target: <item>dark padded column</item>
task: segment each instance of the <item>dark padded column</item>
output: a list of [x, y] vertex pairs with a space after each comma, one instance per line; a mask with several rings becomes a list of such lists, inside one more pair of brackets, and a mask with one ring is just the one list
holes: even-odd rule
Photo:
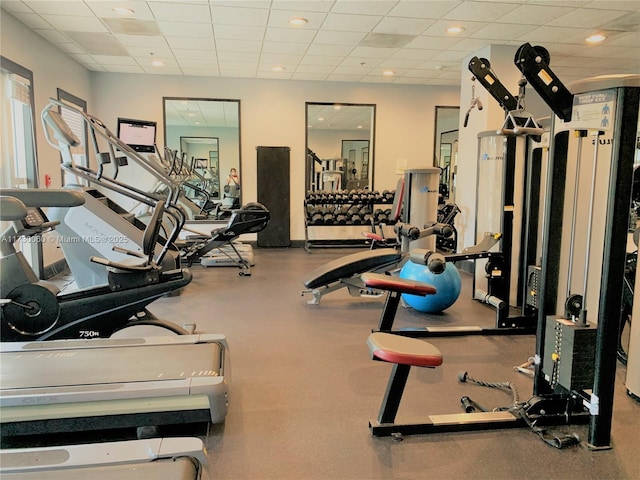
[[257, 246], [262, 247], [289, 247], [291, 243], [290, 236], [290, 147], [277, 147], [257, 146], [257, 201], [267, 207], [271, 215], [270, 223], [266, 228], [257, 234]]

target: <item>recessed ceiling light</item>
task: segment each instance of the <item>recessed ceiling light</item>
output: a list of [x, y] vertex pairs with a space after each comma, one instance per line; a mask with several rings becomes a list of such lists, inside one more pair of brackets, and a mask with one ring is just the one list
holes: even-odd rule
[[155, 67], [160, 67], [164, 66], [164, 62], [160, 60], [153, 60], [151, 64]]
[[393, 70], [385, 70], [381, 73], [385, 76], [394, 76], [396, 72]]
[[361, 125], [357, 125], [357, 129], [361, 129], [364, 127]]
[[584, 39], [589, 43], [599, 43], [603, 41], [607, 38], [605, 35], [601, 34], [594, 34]]
[[318, 121], [324, 121], [325, 120], [324, 117], [318, 117]]
[[273, 68], [272, 66], [272, 71], [280, 72], [285, 70], [285, 67], [283, 66], [274, 66]]
[[333, 106], [334, 110], [340, 110], [342, 107], [342, 105], [338, 104], [336, 104]]
[[308, 20], [304, 18], [300, 17], [293, 17], [295, 18], [291, 18], [288, 22], [291, 26], [303, 26], [307, 24]]
[[134, 12], [134, 10], [130, 8], [126, 7], [115, 7], [111, 10], [115, 13], [121, 15], [132, 15]]
[[447, 33], [453, 34], [457, 34], [461, 33], [465, 30], [464, 27], [460, 26], [453, 26], [446, 29]]

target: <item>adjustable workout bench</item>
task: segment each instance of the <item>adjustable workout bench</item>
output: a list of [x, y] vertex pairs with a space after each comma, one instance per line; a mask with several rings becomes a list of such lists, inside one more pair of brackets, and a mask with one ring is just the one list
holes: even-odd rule
[[332, 261], [317, 268], [310, 273], [304, 284], [308, 288], [301, 293], [311, 293], [313, 298], [306, 303], [313, 304], [318, 304], [323, 296], [346, 286], [350, 295], [355, 297], [359, 296], [366, 297], [380, 297], [382, 293], [364, 285], [361, 278], [362, 272], [376, 272], [381, 273], [398, 264], [402, 258], [401, 253], [393, 248], [384, 248], [355, 253]]

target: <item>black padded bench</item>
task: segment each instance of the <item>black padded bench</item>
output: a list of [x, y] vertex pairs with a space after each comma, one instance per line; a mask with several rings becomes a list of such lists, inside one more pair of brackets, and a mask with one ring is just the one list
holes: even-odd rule
[[363, 285], [360, 275], [366, 272], [381, 272], [394, 266], [400, 262], [402, 255], [396, 250], [391, 247], [360, 252], [345, 256], [324, 264], [311, 272], [303, 282], [306, 288], [302, 293], [311, 293], [314, 297], [307, 303], [318, 304], [322, 296], [343, 287], [347, 287], [351, 296], [380, 296], [381, 292], [375, 292]]

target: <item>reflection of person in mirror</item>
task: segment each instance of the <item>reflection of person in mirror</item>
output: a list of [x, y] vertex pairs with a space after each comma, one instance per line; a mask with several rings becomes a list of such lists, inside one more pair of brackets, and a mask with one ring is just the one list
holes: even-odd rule
[[227, 180], [226, 184], [230, 186], [231, 187], [239, 187], [240, 183], [238, 174], [236, 168], [231, 168]]
[[229, 199], [231, 205], [228, 206], [231, 208], [239, 208], [240, 194], [240, 182], [238, 174], [236, 168], [231, 168], [228, 176], [224, 190], [225, 194], [225, 198]]

